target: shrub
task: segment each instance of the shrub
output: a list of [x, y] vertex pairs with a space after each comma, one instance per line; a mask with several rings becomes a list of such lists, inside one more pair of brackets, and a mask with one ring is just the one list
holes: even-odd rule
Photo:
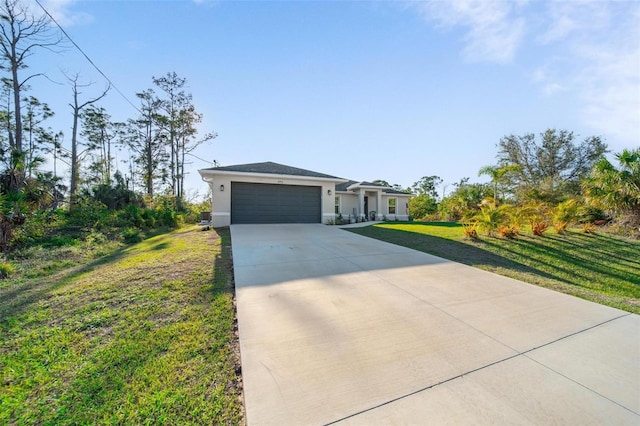
[[108, 240], [106, 236], [102, 233], [95, 230], [91, 230], [91, 232], [85, 237], [85, 241], [88, 245], [95, 246], [101, 245], [107, 243]]
[[494, 231], [498, 229], [502, 225], [506, 218], [505, 211], [505, 206], [496, 207], [495, 203], [485, 203], [482, 204], [479, 212], [474, 217], [477, 227], [484, 230], [487, 236], [492, 236]]
[[115, 181], [116, 181], [114, 186], [103, 184], [94, 186], [91, 191], [86, 191], [82, 194], [83, 198], [91, 197], [105, 205], [109, 208], [115, 210], [119, 210], [131, 205], [143, 207], [144, 203], [142, 197], [133, 191], [129, 190], [122, 176], [118, 171], [114, 176]]
[[477, 223], [463, 223], [463, 230], [466, 237], [473, 240], [478, 239], [478, 235], [477, 231], [478, 225]]
[[545, 221], [532, 221], [531, 224], [531, 230], [533, 234], [538, 236], [542, 236], [544, 232], [549, 228], [548, 223]]
[[569, 224], [569, 222], [555, 222], [553, 225], [554, 228], [557, 234], [566, 234], [566, 230]]
[[577, 213], [576, 218], [579, 223], [592, 223], [598, 221], [605, 220], [609, 219], [606, 213], [601, 209], [597, 207], [587, 205], [579, 207]]
[[558, 234], [562, 234], [566, 233], [566, 230], [570, 223], [576, 219], [578, 212], [579, 206], [576, 199], [571, 199], [560, 203], [554, 208], [553, 213], [553, 224], [554, 228]]
[[132, 227], [141, 228], [144, 226], [145, 222], [142, 215], [142, 210], [138, 206], [134, 205], [127, 205], [124, 209], [120, 210], [117, 214], [116, 227], [122, 228], [127, 227]]
[[10, 263], [6, 262], [0, 262], [0, 279], [4, 279], [8, 277], [13, 274], [15, 270], [14, 266]]
[[56, 247], [75, 246], [79, 244], [77, 236], [71, 235], [66, 235], [62, 236], [56, 235], [43, 242], [42, 247]]
[[592, 223], [584, 223], [582, 227], [582, 232], [586, 234], [595, 234], [596, 232], [597, 226]]
[[520, 234], [519, 229], [516, 225], [503, 225], [498, 229], [498, 233], [503, 237], [508, 238], [510, 239], [515, 238]]
[[148, 228], [153, 228], [157, 225], [156, 224], [157, 221], [153, 210], [148, 209], [144, 209], [141, 213], [142, 220], [144, 221], [144, 226]]
[[134, 228], [126, 228], [121, 234], [124, 241], [125, 242], [130, 244], [132, 243], [136, 243], [142, 241], [142, 238], [139, 230]]
[[73, 209], [66, 211], [66, 219], [67, 225], [85, 227], [89, 228], [100, 227], [104, 225], [104, 221], [109, 215], [109, 211], [106, 205], [94, 199], [82, 197], [78, 201], [77, 205]]

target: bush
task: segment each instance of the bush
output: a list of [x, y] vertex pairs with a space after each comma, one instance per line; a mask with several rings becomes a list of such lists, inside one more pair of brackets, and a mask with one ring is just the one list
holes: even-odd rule
[[473, 240], [478, 239], [478, 235], [477, 231], [478, 225], [477, 223], [463, 223], [463, 229], [465, 236]]
[[95, 230], [91, 230], [91, 231], [85, 238], [85, 243], [86, 243], [91, 246], [98, 246], [107, 243], [108, 240], [106, 236], [102, 233]]
[[0, 262], [0, 279], [4, 279], [8, 277], [14, 273], [15, 272], [15, 268], [11, 263], [5, 262]]
[[77, 236], [71, 235], [65, 235], [61, 236], [57, 235], [51, 237], [43, 242], [42, 245], [44, 247], [58, 247], [75, 246], [79, 244]]
[[548, 229], [549, 225], [546, 221], [532, 221], [531, 224], [531, 229], [533, 234], [537, 236], [542, 236], [544, 232]]
[[554, 228], [558, 234], [562, 234], [566, 233], [566, 230], [570, 223], [576, 219], [578, 213], [579, 205], [576, 199], [571, 199], [560, 203], [554, 208], [553, 212]]
[[126, 228], [121, 234], [122, 237], [124, 242], [129, 244], [136, 243], [142, 241], [142, 237], [139, 230], [134, 228]]
[[515, 225], [503, 225], [498, 229], [498, 233], [503, 237], [508, 238], [510, 239], [515, 238], [519, 235], [520, 235], [519, 228]]
[[604, 220], [608, 220], [609, 218], [605, 212], [601, 209], [593, 206], [582, 206], [578, 208], [576, 219], [580, 223], [593, 223], [597, 221]]
[[566, 234], [566, 230], [569, 224], [569, 222], [555, 222], [553, 225], [554, 228], [557, 234]]
[[116, 182], [114, 186], [103, 184], [97, 185], [92, 188], [91, 191], [86, 191], [82, 194], [82, 198], [90, 197], [105, 205], [110, 209], [115, 210], [119, 210], [131, 205], [139, 207], [144, 207], [144, 202], [141, 196], [128, 189], [124, 180], [120, 173], [116, 171], [114, 178]]
[[483, 203], [479, 212], [474, 217], [477, 227], [485, 231], [487, 236], [492, 236], [494, 231], [496, 231], [503, 223], [507, 218], [505, 213], [507, 206], [506, 205], [497, 207], [494, 203]]

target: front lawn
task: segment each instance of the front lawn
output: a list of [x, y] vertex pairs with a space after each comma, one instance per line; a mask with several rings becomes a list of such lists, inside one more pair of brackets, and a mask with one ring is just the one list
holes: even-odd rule
[[[237, 424], [243, 422], [239, 360], [234, 332], [234, 314], [229, 231], [201, 231], [196, 226], [153, 237], [95, 260], [73, 265], [62, 264], [46, 273], [28, 274], [3, 281], [0, 290], [0, 424]], [[35, 260], [32, 269], [39, 269]]]
[[359, 228], [350, 228], [349, 231], [414, 249], [534, 284], [635, 313], [640, 313], [640, 242], [603, 234], [586, 234], [579, 232], [568, 232], [565, 236], [549, 231], [540, 237], [525, 233], [516, 239], [495, 238], [482, 236], [476, 241], [465, 238], [461, 224], [436, 222], [428, 223], [413, 222], [409, 223], [385, 223]]

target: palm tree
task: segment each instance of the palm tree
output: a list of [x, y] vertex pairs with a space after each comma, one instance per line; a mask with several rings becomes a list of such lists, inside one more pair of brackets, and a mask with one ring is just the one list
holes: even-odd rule
[[505, 222], [506, 216], [505, 212], [506, 212], [509, 205], [496, 206], [495, 202], [492, 202], [484, 199], [480, 206], [480, 210], [474, 215], [475, 223], [479, 228], [484, 230], [487, 236], [493, 236], [494, 231], [498, 229]]
[[484, 166], [478, 171], [478, 176], [486, 175], [490, 177], [493, 185], [494, 193], [494, 202], [498, 203], [497, 202], [498, 198], [497, 193], [498, 189], [498, 185], [508, 173], [514, 172], [520, 169], [520, 166], [513, 164], [502, 166], [503, 167], [495, 166]]
[[618, 169], [605, 158], [600, 159], [592, 169], [590, 175], [582, 184], [583, 190], [588, 202], [594, 205], [618, 212], [627, 212], [632, 214], [640, 224], [640, 147], [633, 150], [624, 149], [621, 153], [615, 155], [619, 164]]

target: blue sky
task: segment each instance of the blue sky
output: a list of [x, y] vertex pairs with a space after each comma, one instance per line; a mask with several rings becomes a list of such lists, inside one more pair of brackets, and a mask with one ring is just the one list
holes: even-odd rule
[[[272, 161], [357, 180], [384, 179], [407, 187], [424, 175], [439, 175], [449, 186], [466, 176], [478, 182], [477, 171], [482, 165], [495, 164], [496, 143], [507, 134], [539, 133], [548, 128], [569, 129], [582, 137], [601, 135], [613, 151], [640, 146], [640, 2], [442, 1], [241, 1], [92, 1], [50, 0], [43, 3], [79, 45], [127, 97], [135, 103], [135, 93], [152, 87], [151, 77], [174, 71], [187, 79], [198, 110], [205, 115], [200, 132], [216, 131], [220, 137], [195, 152], [198, 157], [224, 165]], [[103, 79], [71, 45], [63, 53], [34, 55], [30, 70], [44, 72], [54, 81], [64, 81], [60, 69], [96, 83], [82, 94], [95, 95], [106, 85]], [[41, 79], [33, 84], [35, 95], [52, 106], [58, 115], [49, 124], [70, 135], [70, 88]], [[137, 112], [113, 90], [102, 103], [116, 121], [132, 117]], [[194, 158], [187, 184], [192, 191], [207, 191], [195, 170], [211, 165]]]

